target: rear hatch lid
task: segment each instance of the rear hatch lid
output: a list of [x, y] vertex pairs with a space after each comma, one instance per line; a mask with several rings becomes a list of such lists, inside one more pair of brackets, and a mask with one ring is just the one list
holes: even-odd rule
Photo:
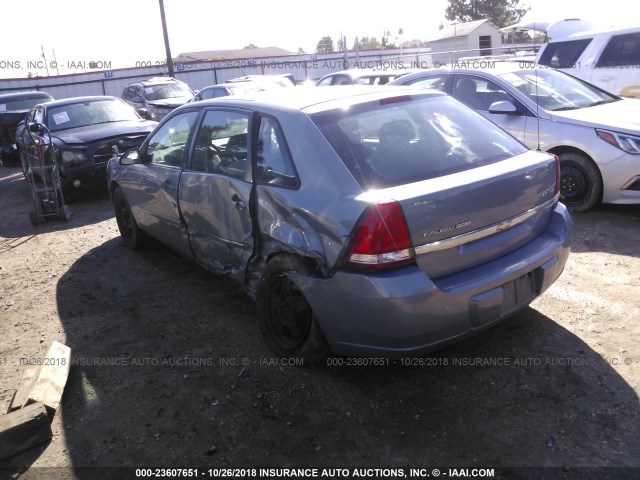
[[[534, 239], [547, 228], [552, 208], [557, 200], [557, 159], [550, 154], [528, 151], [521, 143], [474, 111], [449, 97], [435, 94], [419, 94], [407, 88], [402, 94], [390, 93], [388, 97], [364, 104], [317, 113], [311, 116], [365, 192], [356, 199], [369, 205], [398, 202], [405, 217], [410, 241], [418, 266], [432, 278], [443, 277], [490, 261], [516, 249]], [[363, 228], [358, 229], [358, 248], [372, 247], [363, 240]], [[359, 251], [359, 258], [374, 259], [377, 252]], [[395, 219], [383, 218], [382, 222], [394, 226], [385, 230], [399, 230]], [[406, 244], [406, 232], [401, 233], [403, 248]], [[392, 231], [386, 245], [392, 245], [394, 241]]]
[[552, 208], [557, 201], [555, 193], [556, 177], [556, 160], [552, 156], [535, 152], [528, 152], [491, 165], [411, 184], [368, 192], [360, 197], [364, 202], [377, 203], [393, 200], [400, 203], [406, 220], [417, 264], [431, 278], [437, 278], [455, 273], [491, 261], [512, 251], [531, 241], [547, 229]]

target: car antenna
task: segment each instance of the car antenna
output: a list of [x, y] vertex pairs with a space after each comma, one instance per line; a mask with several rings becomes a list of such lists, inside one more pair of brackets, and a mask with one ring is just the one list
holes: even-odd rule
[[537, 127], [537, 151], [541, 151], [540, 144], [540, 127], [539, 106], [538, 83], [538, 54], [536, 50], [536, 28], [535, 22], [534, 20], [533, 39], [533, 44], [535, 55], [534, 65], [535, 87], [535, 96]]

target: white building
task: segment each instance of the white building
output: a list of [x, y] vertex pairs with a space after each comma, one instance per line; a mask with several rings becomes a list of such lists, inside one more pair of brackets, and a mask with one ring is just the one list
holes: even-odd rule
[[487, 19], [464, 23], [460, 23], [448, 26], [439, 31], [436, 37], [428, 40], [434, 62], [447, 63], [463, 57], [468, 57], [498, 55], [502, 52], [502, 37], [497, 27]]

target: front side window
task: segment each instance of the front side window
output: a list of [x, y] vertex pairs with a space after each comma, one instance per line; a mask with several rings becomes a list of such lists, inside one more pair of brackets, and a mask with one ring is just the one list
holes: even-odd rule
[[476, 110], [488, 111], [493, 103], [500, 101], [509, 101], [513, 102], [513, 98], [501, 87], [494, 82], [485, 78], [471, 75], [456, 75], [454, 78], [453, 97], [470, 107]]
[[363, 189], [384, 188], [442, 176], [471, 169], [500, 161], [525, 152], [527, 148], [489, 121], [447, 96], [408, 95], [354, 106], [348, 109], [337, 109], [310, 115]]
[[640, 32], [613, 36], [609, 41], [597, 63], [595, 68], [640, 68]]
[[186, 112], [172, 118], [168, 121], [157, 131], [153, 135], [149, 140], [147, 150], [145, 156], [154, 164], [182, 168], [185, 166], [188, 141], [196, 120], [198, 116], [198, 112]]
[[191, 169], [199, 172], [220, 174], [239, 179], [245, 179], [249, 164], [247, 152], [249, 116], [244, 113], [219, 110], [211, 110], [206, 113], [197, 135], [195, 147], [192, 159]]

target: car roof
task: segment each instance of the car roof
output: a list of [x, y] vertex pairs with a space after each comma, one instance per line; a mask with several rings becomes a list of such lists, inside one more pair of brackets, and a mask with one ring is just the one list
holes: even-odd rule
[[326, 110], [340, 106], [373, 101], [400, 95], [443, 96], [442, 92], [423, 89], [409, 89], [405, 87], [347, 85], [339, 88], [329, 86], [325, 87], [303, 86], [292, 88], [263, 91], [260, 96], [243, 95], [243, 94], [207, 100], [188, 105], [197, 105], [203, 108], [216, 105], [232, 106], [243, 108], [265, 107], [286, 110], [304, 110], [312, 107], [317, 111]]
[[82, 97], [73, 97], [64, 99], [56, 100], [46, 103], [47, 108], [88, 102], [104, 100], [116, 100], [121, 101], [117, 98], [112, 96], [86, 96]]
[[457, 63], [458, 67], [446, 66], [435, 68], [421, 70], [404, 76], [390, 83], [390, 85], [395, 85], [397, 80], [398, 84], [420, 77], [426, 74], [448, 73], [476, 73], [480, 72], [496, 76], [501, 74], [515, 72], [525, 70], [548, 70], [548, 67], [530, 64], [528, 62], [525, 68], [517, 62], [513, 62], [507, 61], [503, 62], [495, 61], [479, 61], [474, 59], [466, 61], [460, 60]]
[[146, 86], [166, 84], [172, 84], [185, 83], [172, 77], [153, 77], [146, 80], [140, 80], [130, 83], [126, 85], [127, 87], [133, 85], [141, 85]]
[[608, 28], [600, 28], [575, 32], [565, 36], [560, 36], [552, 38], [548, 43], [554, 43], [595, 37], [601, 35], [621, 35], [640, 32], [640, 27], [636, 26], [635, 27], [619, 28], [614, 29]]
[[34, 99], [38, 98], [47, 99], [52, 98], [52, 96], [46, 92], [38, 91], [25, 91], [21, 92], [13, 92], [5, 94], [0, 95], [0, 100], [7, 99], [17, 99], [21, 98], [28, 99]]
[[358, 68], [352, 68], [354, 69], [349, 69], [331, 73], [323, 76], [323, 78], [334, 75], [342, 74], [351, 76], [353, 78], [358, 78], [366, 76], [371, 76], [394, 75], [403, 74], [410, 70], [405, 69], [401, 68], [394, 69]]

